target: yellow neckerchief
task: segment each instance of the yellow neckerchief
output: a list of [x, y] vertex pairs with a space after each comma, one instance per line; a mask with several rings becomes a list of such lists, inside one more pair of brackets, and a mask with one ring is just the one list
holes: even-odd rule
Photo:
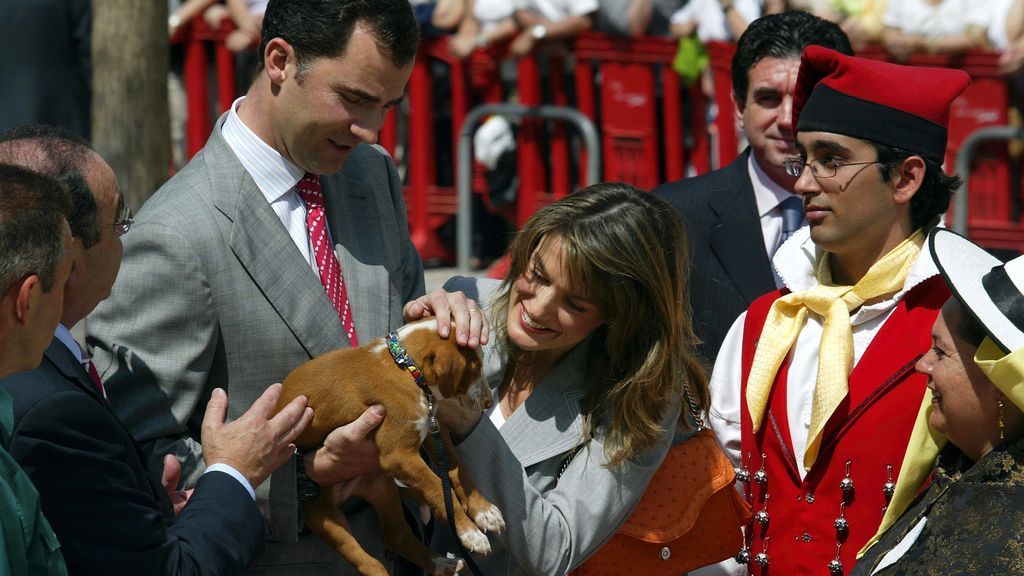
[[789, 294], [776, 300], [770, 309], [757, 345], [747, 384], [746, 396], [754, 433], [760, 429], [769, 394], [781, 363], [786, 358], [802, 327], [809, 309], [825, 319], [819, 350], [818, 374], [814, 392], [811, 422], [804, 462], [808, 470], [816, 459], [824, 425], [849, 391], [848, 377], [852, 368], [853, 348], [850, 314], [869, 300], [899, 291], [918, 257], [925, 238], [923, 231], [919, 229], [874, 264], [857, 284], [852, 286], [832, 286], [828, 253], [822, 253], [815, 272], [819, 285], [808, 290]]
[[[946, 443], [945, 436], [931, 429], [928, 423], [931, 410], [931, 394], [926, 392], [896, 484], [896, 489], [876, 534], [857, 555], [859, 559], [903, 513], [917, 495], [921, 486], [932, 471], [939, 452]], [[1024, 348], [1007, 354], [987, 336], [976, 351], [974, 361], [992, 382], [1019, 408], [1024, 409]]]

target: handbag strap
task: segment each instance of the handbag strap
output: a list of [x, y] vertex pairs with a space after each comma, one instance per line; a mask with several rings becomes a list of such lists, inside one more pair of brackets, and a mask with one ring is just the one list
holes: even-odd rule
[[706, 428], [704, 421], [696, 407], [696, 403], [693, 398], [689, 382], [684, 380], [683, 386], [685, 399], [696, 427], [696, 432], [699, 432]]

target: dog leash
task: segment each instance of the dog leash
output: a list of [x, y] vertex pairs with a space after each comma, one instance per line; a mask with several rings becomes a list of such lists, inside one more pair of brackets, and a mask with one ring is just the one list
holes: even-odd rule
[[428, 428], [435, 446], [435, 473], [439, 476], [442, 486], [445, 509], [448, 519], [449, 528], [466, 565], [474, 576], [482, 576], [482, 572], [462, 543], [458, 535], [454, 519], [454, 510], [451, 481], [449, 475], [449, 468], [442, 441], [439, 423], [436, 417], [436, 405], [433, 393], [427, 385], [425, 379], [420, 370], [399, 340], [398, 331], [392, 331], [388, 336], [386, 342], [393, 359], [398, 366], [408, 371], [416, 383], [423, 392], [427, 401], [429, 422]]

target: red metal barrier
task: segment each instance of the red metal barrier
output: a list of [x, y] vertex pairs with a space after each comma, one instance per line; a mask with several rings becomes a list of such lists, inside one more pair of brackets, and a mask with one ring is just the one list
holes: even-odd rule
[[[709, 127], [705, 120], [706, 102], [699, 86], [685, 87], [671, 66], [677, 43], [663, 38], [620, 39], [589, 33], [574, 41], [572, 52], [576, 64], [569, 70], [561, 59], [530, 56], [518, 60], [517, 96], [521, 104], [572, 104], [572, 88], [576, 107], [595, 122], [602, 140], [602, 178], [628, 182], [644, 189], [727, 164], [738, 155], [739, 136], [731, 98], [731, 61], [736, 46], [717, 42], [708, 45], [717, 114]], [[439, 239], [438, 231], [456, 212], [454, 181], [441, 175], [455, 175], [458, 139], [467, 111], [479, 103], [501, 101], [505, 96], [498, 70], [508, 48], [504, 45], [477, 51], [463, 62], [447, 53], [447, 38], [425, 38], [409, 82], [407, 113], [390, 115], [379, 140], [393, 154], [404, 175], [412, 238], [426, 261], [452, 262], [452, 249]], [[520, 184], [516, 205], [501, 212], [518, 226], [540, 207], [565, 195], [582, 183], [569, 173], [574, 166], [583, 175], [589, 160], [582, 151], [573, 151], [564, 127], [526, 119], [517, 137]], [[1020, 196], [1019, 158], [1010, 156], [1004, 144], [991, 144], [973, 160], [970, 176], [970, 232], [989, 246], [1021, 248], [1024, 244], [1024, 233], [1016, 230]], [[185, 80], [188, 96], [187, 144], [189, 157], [204, 145], [212, 125], [208, 72], [208, 49], [215, 54], [219, 110], [226, 110], [234, 98], [234, 61], [222, 42], [231, 24], [212, 31], [200, 19], [184, 35], [186, 46]], [[950, 167], [966, 135], [980, 127], [1006, 124], [1011, 100], [1006, 80], [998, 71], [995, 53], [973, 52], [959, 58], [917, 57], [910, 64], [958, 67], [970, 73], [974, 82], [952, 108], [947, 163]], [[492, 212], [500, 210], [488, 203], [482, 168], [475, 167], [474, 189]], [[438, 82], [446, 82], [450, 101], [435, 101], [434, 91]], [[883, 59], [888, 57], [879, 47], [869, 47], [858, 55]], [[439, 140], [452, 148], [450, 153], [437, 152]]]
[[235, 98], [236, 93], [234, 56], [224, 43], [224, 39], [235, 27], [230, 18], [225, 18], [218, 29], [214, 30], [201, 18], [195, 18], [190, 24], [182, 29], [178, 35], [184, 44], [184, 68], [183, 72], [187, 103], [186, 154], [190, 158], [204, 146], [212, 128], [214, 119], [211, 109], [210, 84], [208, 49], [213, 51], [216, 69], [217, 109], [218, 114], [228, 109]]

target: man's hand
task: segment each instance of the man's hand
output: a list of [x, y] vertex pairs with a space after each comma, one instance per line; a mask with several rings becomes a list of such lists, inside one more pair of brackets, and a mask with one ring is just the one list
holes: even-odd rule
[[451, 324], [440, 320], [450, 318], [455, 322], [456, 340], [460, 346], [476, 347], [487, 343], [489, 335], [489, 327], [485, 316], [477, 303], [461, 292], [447, 292], [443, 289], [439, 288], [405, 305], [403, 312], [406, 323], [433, 315], [438, 318], [438, 333], [443, 338], [448, 338]]
[[386, 412], [383, 406], [374, 405], [367, 408], [359, 418], [348, 424], [335, 429], [325, 438], [323, 446], [314, 452], [305, 456], [305, 470], [309, 479], [321, 486], [333, 485], [362, 475], [380, 468], [380, 454], [374, 440], [374, 432], [384, 419]]
[[164, 466], [161, 479], [161, 483], [166, 491], [172, 503], [175, 517], [179, 514], [186, 504], [193, 492], [193, 489], [182, 491], [176, 490], [180, 482], [181, 470], [180, 461], [172, 454], [167, 454], [164, 458]]
[[204, 459], [208, 466], [218, 463], [223, 463], [232, 467], [244, 476], [254, 488], [263, 483], [271, 473], [292, 456], [295, 450], [293, 442], [312, 420], [313, 413], [304, 396], [297, 397], [274, 416], [273, 411], [281, 395], [281, 383], [269, 387], [240, 418], [226, 425], [227, 395], [221, 388], [215, 389], [207, 406], [202, 426], [202, 440]]

